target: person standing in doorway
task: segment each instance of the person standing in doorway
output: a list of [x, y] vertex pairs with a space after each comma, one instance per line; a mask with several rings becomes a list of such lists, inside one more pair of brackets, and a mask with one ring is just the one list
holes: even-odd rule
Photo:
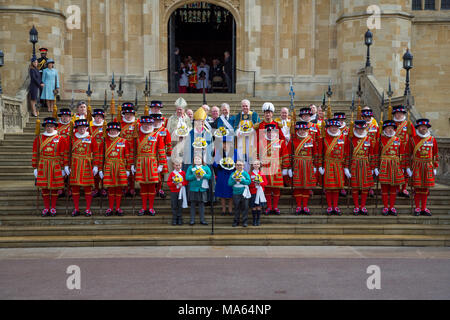
[[223, 70], [227, 86], [228, 93], [231, 93], [233, 88], [232, 87], [232, 60], [229, 51], [225, 51], [224, 54], [224, 63]]

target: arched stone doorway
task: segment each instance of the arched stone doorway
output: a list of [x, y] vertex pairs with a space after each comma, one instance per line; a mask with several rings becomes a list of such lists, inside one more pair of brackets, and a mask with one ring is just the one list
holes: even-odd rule
[[[180, 3], [172, 9], [167, 24], [167, 48], [168, 70], [168, 92], [178, 92], [179, 70], [180, 63], [185, 63], [188, 71], [191, 64], [187, 60], [194, 60], [198, 72], [195, 77], [190, 77], [189, 82], [197, 81], [197, 85], [191, 84], [189, 92], [201, 91], [204, 84], [210, 92], [235, 92], [236, 72], [236, 21], [232, 13], [226, 8], [216, 3], [201, 1]], [[227, 50], [231, 56], [225, 59], [224, 54]]]

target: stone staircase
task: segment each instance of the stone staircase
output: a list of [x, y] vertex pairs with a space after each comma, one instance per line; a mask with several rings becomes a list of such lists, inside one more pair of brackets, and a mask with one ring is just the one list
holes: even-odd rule
[[[191, 226], [185, 223], [189, 221], [189, 209], [184, 210], [184, 226], [171, 226], [170, 200], [157, 198], [155, 205], [157, 213], [154, 217], [139, 217], [133, 214], [133, 200], [136, 214], [140, 206], [140, 198], [132, 199], [124, 198], [122, 207], [126, 214], [122, 217], [103, 217], [108, 200], [98, 198], [93, 201], [92, 210], [94, 215], [89, 218], [83, 216], [74, 218], [67, 214], [72, 211], [72, 201], [68, 201], [68, 210], [66, 210], [66, 199], [59, 199], [57, 207], [58, 215], [54, 218], [40, 218], [42, 201], [39, 195], [38, 211], [36, 207], [37, 196], [31, 164], [32, 144], [34, 138], [35, 118], [31, 118], [24, 130], [24, 134], [5, 134], [5, 139], [0, 142], [0, 247], [25, 247], [104, 246], [171, 245], [342, 245], [411, 246], [450, 246], [450, 188], [440, 184], [432, 190], [429, 200], [429, 207], [433, 213], [432, 217], [412, 217], [409, 199], [398, 199], [399, 217], [385, 217], [380, 214], [380, 208], [375, 209], [375, 199], [368, 199], [369, 216], [356, 217], [352, 215], [352, 199], [341, 198], [339, 203], [345, 215], [328, 217], [324, 213], [321, 202], [320, 189], [314, 190], [314, 195], [310, 202], [313, 214], [309, 216], [296, 216], [292, 214], [293, 201], [288, 188], [283, 189], [279, 207], [282, 213], [280, 216], [262, 216], [260, 227], [236, 228], [231, 227], [233, 217], [220, 215], [220, 207], [216, 204], [214, 208], [214, 231], [212, 235], [212, 222], [211, 207], [206, 208], [208, 227], [198, 224]], [[237, 112], [241, 98], [234, 95], [208, 95], [208, 105], [220, 104], [221, 101], [231, 102], [232, 108]], [[163, 100], [165, 107], [162, 112], [166, 115], [174, 113], [173, 101], [179, 96], [174, 94], [150, 98]], [[201, 105], [202, 95], [187, 95], [186, 99], [190, 105]], [[335, 102], [334, 111], [345, 111], [348, 102]], [[260, 100], [251, 100], [255, 110], [258, 110], [264, 101]], [[274, 101], [276, 108], [289, 105], [289, 101]], [[103, 101], [92, 101], [92, 108], [103, 105]], [[69, 101], [58, 102], [59, 107], [71, 105]], [[46, 112], [42, 112], [41, 119], [50, 115]], [[307, 105], [310, 101], [304, 101], [296, 105]], [[142, 115], [144, 107], [140, 107], [138, 114]], [[85, 203], [82, 197], [80, 204], [82, 209]], [[216, 96], [215, 100], [210, 96]]]

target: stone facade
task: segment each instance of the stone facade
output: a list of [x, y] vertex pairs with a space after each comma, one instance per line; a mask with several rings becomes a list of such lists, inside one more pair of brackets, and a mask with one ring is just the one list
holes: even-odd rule
[[[230, 11], [236, 21], [236, 64], [239, 69], [256, 71], [256, 96], [268, 98], [288, 95], [289, 80], [293, 78], [296, 99], [320, 101], [330, 79], [334, 90], [333, 100], [349, 100], [356, 90], [358, 73], [365, 65], [367, 48], [364, 44], [364, 34], [368, 28], [367, 21], [375, 17], [366, 11], [371, 4], [380, 8], [379, 29], [372, 29], [375, 43], [369, 48], [373, 73], [382, 87], [386, 88], [390, 76], [395, 97], [403, 95], [405, 72], [402, 68], [402, 55], [408, 46], [414, 56], [414, 67], [411, 71], [411, 91], [414, 96], [415, 106], [422, 116], [430, 117], [437, 136], [450, 137], [449, 111], [450, 105], [446, 96], [449, 91], [448, 77], [450, 70], [450, 10], [411, 10], [412, 0], [212, 0], [208, 2], [221, 6]], [[117, 80], [121, 76], [123, 81], [124, 99], [134, 99], [136, 88], [141, 98], [145, 78], [149, 70], [166, 69], [168, 64], [168, 20], [174, 11], [191, 0], [3, 0], [0, 6], [0, 47], [5, 53], [5, 67], [1, 69], [4, 92], [14, 96], [26, 77], [32, 47], [28, 40], [28, 32], [34, 24], [40, 33], [37, 48], [44, 46], [50, 49], [49, 55], [56, 60], [56, 68], [62, 72], [62, 99], [70, 99], [74, 89], [75, 99], [84, 98], [89, 75], [94, 90], [93, 99], [102, 100], [113, 72]], [[151, 72], [152, 94], [167, 92], [167, 71]], [[237, 72], [237, 93], [244, 95], [252, 94], [252, 73]], [[71, 15], [66, 9], [74, 5], [80, 7], [80, 29], [67, 29], [66, 21]], [[435, 7], [440, 9], [440, 0]]]

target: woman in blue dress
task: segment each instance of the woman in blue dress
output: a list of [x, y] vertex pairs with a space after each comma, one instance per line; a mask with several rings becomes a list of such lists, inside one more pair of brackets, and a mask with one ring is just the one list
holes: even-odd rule
[[[227, 214], [232, 216], [232, 210], [233, 204], [232, 200], [233, 194], [233, 189], [228, 184], [229, 178], [234, 171], [235, 165], [234, 165], [237, 159], [237, 154], [236, 149], [232, 149], [233, 145], [233, 141], [223, 139], [223, 148], [220, 153], [220, 151], [216, 151], [215, 158], [213, 165], [217, 178], [215, 189], [215, 194], [216, 198], [220, 198], [221, 205], [222, 209], [222, 216]], [[233, 161], [225, 161], [225, 159], [231, 160]]]
[[55, 63], [53, 59], [48, 59], [47, 64], [47, 68], [43, 70], [42, 77], [42, 81], [44, 84], [42, 91], [41, 100], [47, 100], [48, 111], [52, 113], [53, 109], [55, 96], [55, 89], [56, 93], [59, 88], [59, 80], [58, 73], [56, 69], [53, 68]]

